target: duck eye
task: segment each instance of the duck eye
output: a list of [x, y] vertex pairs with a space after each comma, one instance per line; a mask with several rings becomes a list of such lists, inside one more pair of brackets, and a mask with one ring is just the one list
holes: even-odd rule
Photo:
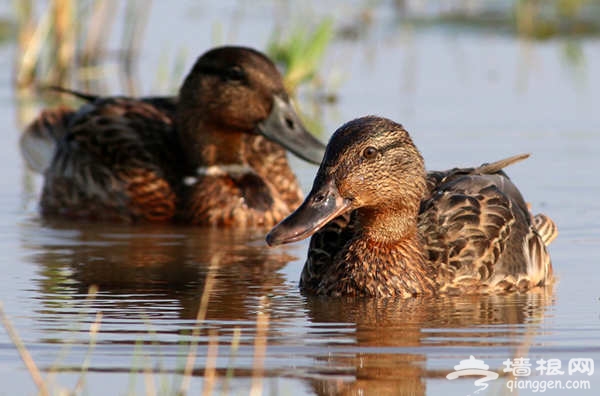
[[377, 156], [378, 152], [378, 150], [374, 147], [370, 146], [365, 149], [364, 150], [362, 154], [365, 159], [373, 159]]
[[239, 66], [236, 65], [229, 68], [225, 71], [225, 76], [224, 76], [227, 80], [236, 81], [241, 81], [245, 79], [245, 73], [243, 69]]
[[326, 195], [327, 194], [321, 193], [319, 194], [313, 198], [313, 202], [318, 204], [324, 201], [326, 197]]

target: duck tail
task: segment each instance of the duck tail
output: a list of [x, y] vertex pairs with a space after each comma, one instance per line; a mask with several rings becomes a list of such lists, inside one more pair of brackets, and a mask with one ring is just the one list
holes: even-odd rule
[[533, 216], [533, 224], [537, 232], [542, 239], [544, 245], [548, 246], [558, 235], [558, 228], [553, 220], [549, 216], [540, 213]]
[[51, 162], [56, 148], [57, 142], [67, 134], [69, 122], [74, 113], [73, 110], [63, 106], [58, 108], [43, 111], [25, 130], [21, 136], [19, 142], [22, 155], [29, 168], [35, 172], [42, 173], [47, 169]]
[[508, 166], [526, 159], [530, 157], [530, 154], [524, 153], [525, 154], [520, 154], [505, 158], [491, 163], [487, 163], [480, 166], [474, 170], [475, 173], [486, 174], [492, 174], [496, 173], [500, 171], [504, 168]]
[[100, 98], [100, 96], [86, 93], [58, 86], [48, 86], [43, 89], [57, 92], [64, 93], [68, 94], [89, 102], [92, 102]]

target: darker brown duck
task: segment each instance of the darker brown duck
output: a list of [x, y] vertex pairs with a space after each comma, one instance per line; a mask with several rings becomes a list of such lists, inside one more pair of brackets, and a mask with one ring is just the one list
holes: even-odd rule
[[78, 109], [62, 108], [44, 111], [28, 128], [21, 141], [22, 151], [29, 164], [46, 174], [40, 206], [44, 215], [132, 222], [137, 221], [182, 221], [194, 224], [225, 226], [273, 226], [302, 202], [302, 193], [286, 157], [286, 149], [307, 161], [319, 164], [325, 147], [306, 130], [294, 109], [284, 88], [281, 76], [272, 62], [262, 53], [244, 47], [220, 47], [207, 52], [199, 58], [186, 78], [177, 97], [151, 97], [145, 98], [101, 97], [65, 90], [89, 102]]
[[300, 287], [308, 294], [388, 297], [466, 293], [489, 293], [527, 290], [553, 283], [552, 265], [546, 246], [556, 235], [556, 227], [549, 217], [542, 215], [532, 216], [520, 192], [501, 168], [528, 156], [518, 156], [472, 168], [456, 168], [448, 171], [426, 173], [423, 158], [402, 126], [390, 120], [371, 116], [354, 120], [340, 127], [331, 138], [311, 191], [299, 208], [271, 230], [266, 240], [271, 246], [293, 242], [312, 236], [307, 259], [301, 276]]

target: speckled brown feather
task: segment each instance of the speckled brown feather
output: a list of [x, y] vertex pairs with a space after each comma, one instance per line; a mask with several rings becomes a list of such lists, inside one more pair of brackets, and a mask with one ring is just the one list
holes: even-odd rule
[[143, 220], [154, 221], [168, 221], [174, 216], [176, 204], [172, 186], [176, 172], [175, 164], [177, 159], [174, 155], [177, 151], [173, 146], [172, 120], [159, 109], [145, 102], [123, 98], [110, 98], [86, 105], [72, 117], [67, 134], [58, 141], [58, 147], [52, 163], [46, 173], [41, 202], [42, 212], [46, 215], [61, 214], [69, 217], [129, 221]]
[[[531, 216], [519, 191], [501, 169], [527, 156], [515, 156], [504, 160], [474, 168], [455, 168], [448, 171], [427, 173], [417, 218], [413, 219], [416, 228], [391, 244], [385, 244], [386, 239], [368, 238], [363, 226], [365, 213], [358, 217], [359, 210], [340, 216], [323, 227], [312, 236], [307, 259], [301, 276], [300, 287], [309, 294], [379, 296], [407, 296], [446, 293], [493, 293], [525, 290], [553, 283], [551, 260], [545, 246], [556, 233], [554, 223], [545, 215]], [[404, 187], [387, 190], [385, 180], [397, 180], [390, 175], [355, 176], [356, 158], [366, 145], [390, 145], [388, 128], [407, 135], [397, 123], [372, 117], [366, 117], [348, 123], [335, 133], [327, 149], [326, 157], [315, 182], [315, 191], [319, 178], [334, 177], [341, 195], [352, 201], [358, 200], [367, 205], [382, 205], [379, 213], [387, 214], [385, 205], [393, 205], [389, 191], [397, 191], [409, 201], [414, 191], [414, 177], [409, 177], [399, 183]], [[418, 164], [418, 151], [409, 148], [389, 161]], [[376, 192], [363, 194], [370, 188], [367, 184], [357, 185], [367, 179], [377, 186]], [[357, 184], [353, 189], [345, 180], [353, 176]], [[401, 144], [414, 147], [409, 139]], [[381, 194], [380, 199], [368, 194]], [[396, 232], [390, 222], [390, 232]], [[339, 169], [347, 169], [338, 175]]]
[[69, 124], [75, 113], [75, 111], [65, 106], [61, 106], [56, 108], [43, 110], [40, 114], [28, 127], [24, 133], [40, 139], [44, 139], [57, 141], [64, 137], [67, 133], [69, 128]]
[[542, 239], [545, 245], [548, 246], [558, 235], [558, 227], [551, 218], [544, 214], [536, 214], [533, 218], [533, 224], [536, 230]]
[[529, 219], [529, 214], [523, 212], [517, 200], [507, 194], [505, 185], [513, 186], [504, 175], [483, 175], [476, 174], [462, 177], [452, 182], [437, 186], [431, 198], [423, 202], [419, 219], [419, 230], [425, 241], [424, 246], [430, 262], [439, 269], [437, 281], [440, 285], [440, 291], [452, 293], [477, 292], [487, 292], [489, 288], [501, 291], [516, 289], [524, 290], [543, 285], [548, 281], [547, 270], [549, 262], [542, 257], [547, 257], [543, 241], [537, 234]]
[[221, 175], [200, 177], [193, 186], [187, 189], [182, 195], [184, 199], [181, 216], [193, 224], [262, 227], [271, 227], [287, 215], [301, 203], [303, 197], [296, 178], [288, 163], [285, 150], [280, 146], [259, 135], [243, 135], [242, 157], [250, 173], [242, 175]]
[[262, 136], [246, 135], [243, 153], [250, 173], [239, 175], [230, 174], [200, 177], [183, 195], [184, 199], [182, 216], [193, 224], [216, 225], [235, 225], [255, 227], [271, 227], [292, 211], [302, 201], [302, 195], [295, 177], [288, 164], [285, 151], [280, 146], [269, 141]]
[[[303, 195], [300, 189], [295, 175], [290, 167], [287, 159], [285, 150], [279, 145], [268, 140], [261, 136], [255, 136], [247, 135], [245, 145], [246, 148], [244, 154], [245, 160], [251, 168], [255, 170], [258, 176], [264, 180], [272, 192], [272, 196], [277, 200], [281, 200], [288, 208], [286, 210], [286, 216], [302, 202]], [[275, 216], [276, 218], [280, 219], [283, 217]]]

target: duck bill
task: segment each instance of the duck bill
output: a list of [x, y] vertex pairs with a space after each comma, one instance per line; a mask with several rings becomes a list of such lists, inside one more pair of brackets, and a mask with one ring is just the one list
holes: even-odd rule
[[306, 198], [300, 207], [274, 227], [269, 233], [266, 238], [267, 243], [272, 246], [290, 243], [304, 239], [312, 235], [323, 227], [333, 219], [350, 211], [351, 209], [351, 202], [341, 197], [337, 188], [332, 181], [322, 188], [313, 190]]
[[307, 131], [293, 107], [290, 103], [279, 96], [275, 95], [273, 99], [273, 106], [270, 114], [265, 120], [258, 124], [257, 128], [258, 132], [270, 140], [276, 142], [303, 160], [316, 164], [320, 164], [325, 151], [325, 145], [315, 138], [311, 133]]

